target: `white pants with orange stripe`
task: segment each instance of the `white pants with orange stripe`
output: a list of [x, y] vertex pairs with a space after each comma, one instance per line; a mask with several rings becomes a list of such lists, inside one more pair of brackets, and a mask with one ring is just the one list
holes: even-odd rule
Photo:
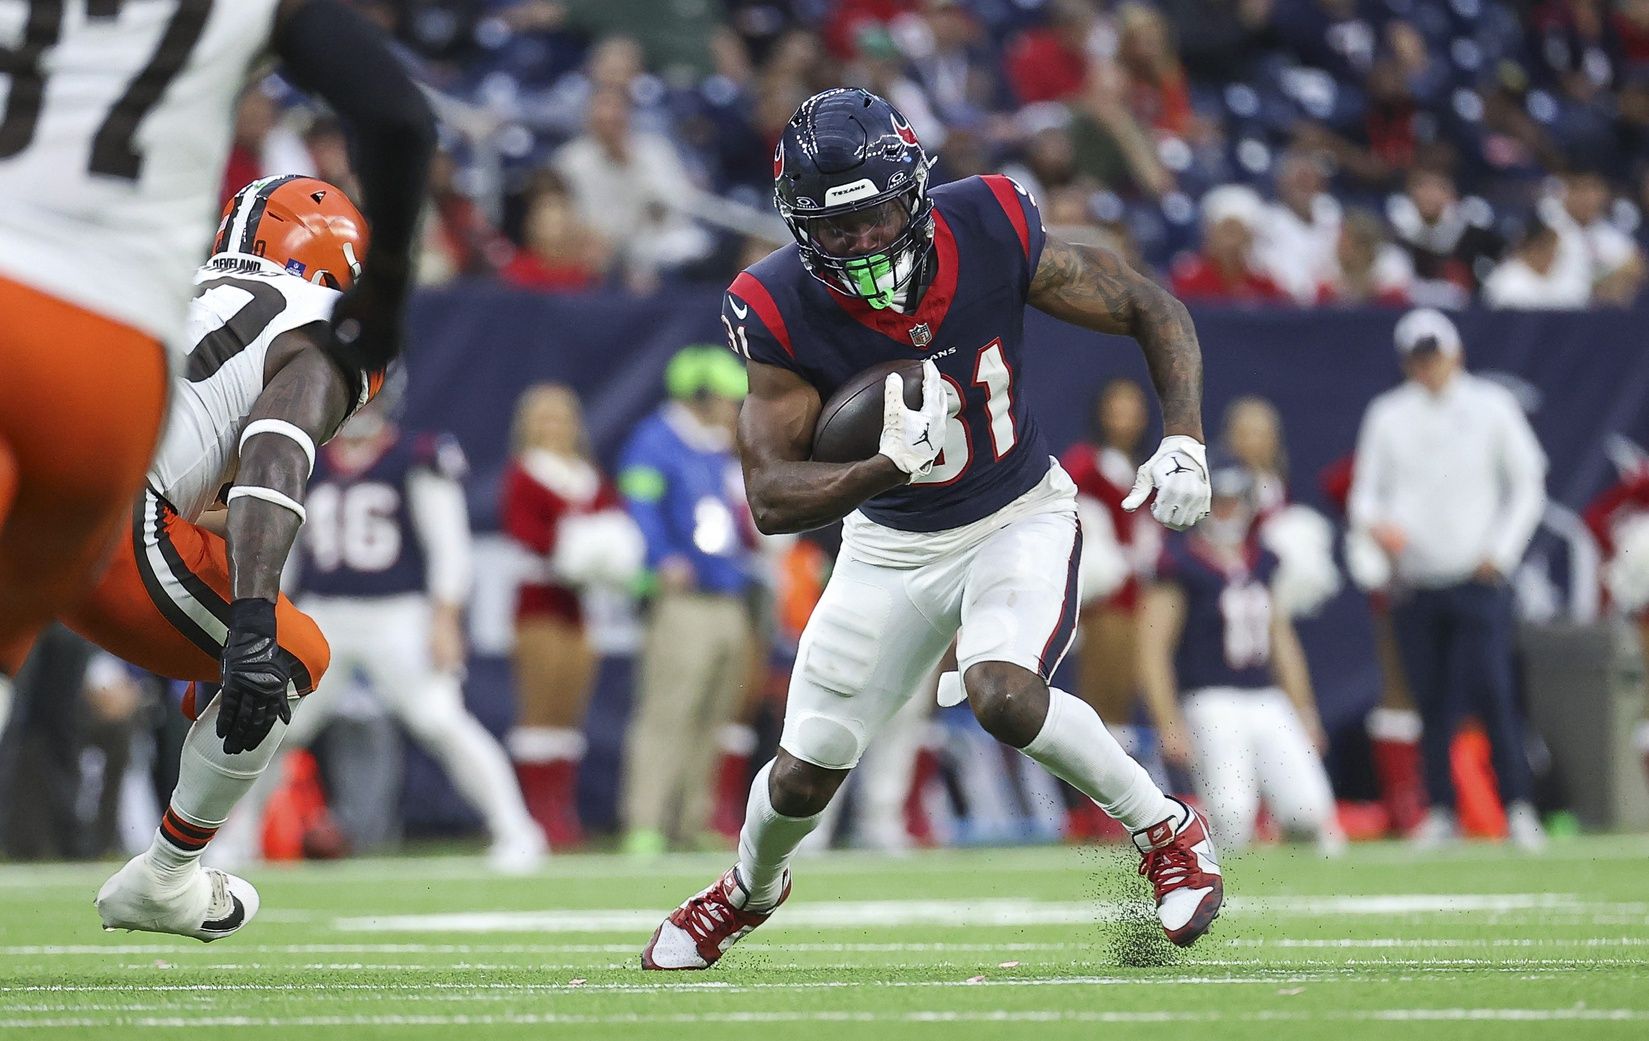
[[843, 553], [803, 633], [791, 681], [781, 746], [794, 757], [831, 770], [856, 766], [871, 737], [912, 697], [930, 695], [937, 666], [954, 639], [960, 670], [985, 661], [1013, 663], [1048, 680], [1072, 643], [1080, 601], [1079, 560], [1082, 542], [1073, 503], [1013, 518], [969, 544], [922, 566], [899, 568], [868, 563]]

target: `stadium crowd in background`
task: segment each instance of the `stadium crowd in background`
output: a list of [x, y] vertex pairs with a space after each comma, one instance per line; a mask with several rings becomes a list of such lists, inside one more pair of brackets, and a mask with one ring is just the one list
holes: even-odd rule
[[[794, 106], [815, 90], [846, 80], [880, 92], [901, 109], [938, 160], [937, 181], [1004, 169], [1034, 194], [1048, 220], [1119, 248], [1193, 299], [1263, 306], [1460, 305], [1478, 297], [1499, 308], [1564, 308], [1627, 304], [1643, 290], [1649, 202], [1649, 0], [1127, 0], [713, 0], [697, 4], [538, 0], [370, 2], [359, 4], [400, 39], [405, 57], [440, 95], [447, 153], [434, 181], [423, 278], [482, 276], [552, 292], [612, 284], [644, 292], [663, 281], [721, 280], [787, 238], [770, 214], [767, 157]], [[310, 164], [333, 181], [344, 178], [342, 139], [330, 117], [289, 104], [287, 87], [271, 78], [245, 97], [228, 186], [260, 172]]]

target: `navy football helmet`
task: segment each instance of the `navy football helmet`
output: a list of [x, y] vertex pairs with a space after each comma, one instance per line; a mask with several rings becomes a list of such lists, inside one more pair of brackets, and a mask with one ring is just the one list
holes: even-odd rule
[[774, 154], [775, 205], [798, 244], [803, 265], [830, 288], [864, 300], [877, 309], [889, 307], [921, 273], [932, 247], [934, 231], [933, 204], [926, 190], [931, 162], [905, 118], [885, 100], [863, 89], [836, 88], [815, 95], [801, 105], [782, 133]]

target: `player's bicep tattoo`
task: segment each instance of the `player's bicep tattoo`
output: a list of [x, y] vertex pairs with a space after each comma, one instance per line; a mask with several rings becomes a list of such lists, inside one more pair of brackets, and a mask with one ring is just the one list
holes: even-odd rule
[[1112, 251], [1098, 247], [1068, 243], [1049, 238], [1030, 286], [1029, 304], [1060, 319], [1098, 331], [1131, 336], [1140, 344], [1162, 402], [1168, 431], [1201, 437], [1200, 410], [1202, 371], [1200, 349], [1193, 324], [1185, 306], [1165, 289], [1136, 271]]

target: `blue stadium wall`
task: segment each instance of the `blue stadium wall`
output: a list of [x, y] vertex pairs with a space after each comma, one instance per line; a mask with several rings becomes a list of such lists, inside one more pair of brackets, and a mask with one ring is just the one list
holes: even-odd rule
[[[423, 293], [412, 306], [406, 424], [417, 429], [449, 429], [461, 439], [475, 468], [469, 503], [477, 531], [496, 529], [496, 495], [515, 397], [526, 384], [546, 380], [566, 382], [580, 393], [597, 453], [610, 466], [628, 430], [662, 399], [661, 374], [670, 355], [685, 343], [723, 341], [716, 288], [675, 290], [642, 300], [615, 293], [544, 296], [480, 284]], [[1399, 379], [1390, 335], [1399, 312], [1370, 310], [1292, 312], [1194, 309], [1206, 365], [1206, 418], [1213, 437], [1226, 403], [1243, 394], [1260, 394], [1276, 403], [1284, 419], [1294, 498], [1329, 512], [1318, 484], [1323, 469], [1351, 452], [1368, 401]], [[1649, 444], [1649, 310], [1576, 314], [1468, 312], [1458, 316], [1472, 369], [1509, 378], [1530, 405], [1533, 425], [1552, 462], [1547, 486], [1553, 500], [1577, 510], [1613, 479], [1602, 445], [1612, 432]], [[1087, 434], [1094, 390], [1114, 375], [1148, 378], [1137, 348], [1127, 339], [1094, 335], [1033, 312], [1027, 320], [1027, 362], [1019, 380], [1056, 452]], [[1353, 724], [1377, 698], [1378, 680], [1363, 597], [1348, 589], [1318, 617], [1300, 626], [1329, 729]], [[628, 701], [627, 670], [619, 663], [605, 673], [590, 722], [592, 751], [581, 800], [598, 820], [611, 815], [614, 758]], [[467, 818], [427, 764], [415, 761], [406, 802], [416, 827], [459, 823]], [[468, 696], [489, 725], [502, 730], [512, 714], [505, 663], [476, 661]]]

